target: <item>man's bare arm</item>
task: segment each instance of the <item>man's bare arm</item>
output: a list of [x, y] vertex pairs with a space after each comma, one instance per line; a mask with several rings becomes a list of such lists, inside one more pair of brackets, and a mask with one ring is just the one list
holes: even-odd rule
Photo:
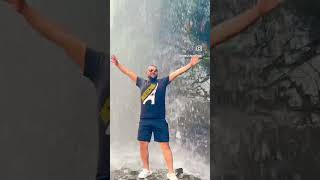
[[263, 16], [268, 13], [275, 8], [279, 6], [282, 1], [283, 0], [260, 0], [256, 6], [248, 10], [243, 13], [228, 20], [212, 28], [211, 33], [211, 47], [212, 47], [216, 46], [225, 41], [235, 36], [245, 30], [251, 25], [255, 23], [261, 16]]
[[131, 70], [127, 68], [121, 64], [119, 62], [116, 56], [113, 55], [111, 58], [111, 62], [123, 73], [129, 77], [132, 81], [136, 82], [137, 80], [137, 74]]
[[200, 57], [198, 56], [193, 56], [188, 64], [178, 69], [171, 73], [170, 72], [169, 79], [170, 82], [176, 79], [177, 77], [186, 72], [191, 68], [193, 67], [200, 62]]
[[84, 62], [85, 56], [86, 44], [80, 40], [76, 38], [69, 33], [65, 31], [62, 27], [50, 21], [44, 17], [38, 12], [23, 0], [5, 0], [8, 4], [21, 14], [34, 30], [38, 32], [44, 37], [58, 46], [64, 49], [67, 55], [71, 57], [74, 62], [79, 65], [82, 71], [84, 70]]

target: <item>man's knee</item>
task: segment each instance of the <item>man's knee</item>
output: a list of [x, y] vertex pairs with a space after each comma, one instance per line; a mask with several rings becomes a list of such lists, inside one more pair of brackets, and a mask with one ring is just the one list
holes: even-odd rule
[[147, 149], [148, 147], [149, 142], [141, 141], [140, 142], [140, 148], [143, 149]]
[[160, 146], [162, 150], [170, 150], [170, 146], [169, 143], [165, 142], [166, 143], [160, 143]]

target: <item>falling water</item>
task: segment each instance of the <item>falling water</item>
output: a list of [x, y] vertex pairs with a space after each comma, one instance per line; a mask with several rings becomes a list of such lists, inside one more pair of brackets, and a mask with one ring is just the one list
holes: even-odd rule
[[[168, 0], [141, 0], [137, 1], [121, 0], [111, 0], [111, 53], [116, 55], [122, 64], [133, 70], [140, 76], [145, 77], [145, 71], [148, 65], [155, 64], [159, 67], [159, 78], [164, 77], [174, 70], [188, 63], [190, 59], [183, 56], [197, 53], [208, 54], [209, 34], [210, 29], [209, 10], [209, 1], [203, 0], [172, 1]], [[210, 179], [210, 155], [209, 121], [210, 117], [209, 106], [209, 67], [208, 62], [203, 62], [198, 66], [179, 78], [169, 85], [167, 93], [167, 118], [170, 128], [170, 135], [175, 167], [182, 167], [187, 172], [206, 180]], [[141, 169], [138, 143], [136, 139], [140, 112], [139, 90], [131, 80], [123, 75], [117, 68], [111, 65], [111, 166], [113, 170], [122, 168]], [[150, 164], [152, 169], [165, 168], [165, 164], [159, 146], [155, 143], [150, 143]], [[195, 51], [195, 47], [200, 46], [204, 48], [201, 52]]]

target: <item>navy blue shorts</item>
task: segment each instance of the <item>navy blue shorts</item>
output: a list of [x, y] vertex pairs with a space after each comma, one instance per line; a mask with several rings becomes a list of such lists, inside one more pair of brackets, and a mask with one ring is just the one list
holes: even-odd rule
[[154, 141], [159, 142], [169, 142], [169, 130], [168, 125], [165, 119], [141, 119], [139, 123], [138, 138], [136, 138], [140, 141], [145, 141], [150, 142], [152, 134], [153, 132], [154, 137]]

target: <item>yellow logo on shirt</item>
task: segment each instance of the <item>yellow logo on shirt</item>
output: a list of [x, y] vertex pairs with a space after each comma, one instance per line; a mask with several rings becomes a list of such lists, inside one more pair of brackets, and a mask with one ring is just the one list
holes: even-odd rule
[[104, 124], [107, 124], [105, 125], [109, 124], [110, 118], [110, 100], [109, 100], [110, 98], [108, 97], [105, 102], [100, 112], [101, 119], [103, 120]]
[[157, 86], [157, 84], [150, 84], [150, 86], [143, 92], [141, 96], [141, 100], [144, 101], [152, 92]]

